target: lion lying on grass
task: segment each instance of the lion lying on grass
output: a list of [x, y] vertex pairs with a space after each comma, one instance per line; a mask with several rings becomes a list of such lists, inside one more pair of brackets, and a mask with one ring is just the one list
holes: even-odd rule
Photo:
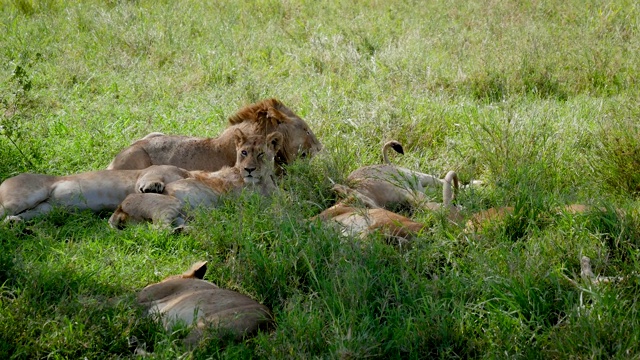
[[87, 209], [96, 212], [115, 209], [128, 195], [134, 193], [163, 192], [166, 184], [177, 180], [192, 177], [187, 170], [168, 165], [160, 165], [141, 170], [123, 170], [113, 171], [105, 170], [65, 176], [56, 176], [26, 173], [5, 180], [0, 186], [0, 219], [17, 221], [31, 219], [36, 216], [50, 212], [55, 207], [62, 207], [72, 210], [83, 210]]
[[[374, 232], [379, 231], [389, 240], [396, 240], [401, 244], [409, 240], [416, 234], [424, 229], [425, 225], [414, 221], [406, 217], [379, 207], [376, 202], [356, 190], [340, 184], [335, 184], [332, 189], [346, 199], [311, 218], [326, 221], [330, 220], [340, 224], [344, 234], [354, 236], [365, 237]], [[458, 178], [455, 172], [449, 171], [443, 180], [443, 203], [429, 202], [422, 203], [422, 208], [434, 211], [445, 211], [445, 215], [452, 221], [456, 223], [460, 222], [461, 218], [460, 210], [453, 204], [454, 196], [454, 187], [458, 188]], [[365, 207], [354, 207], [347, 204], [355, 200]]]
[[351, 188], [374, 202], [378, 207], [387, 208], [394, 205], [407, 206], [414, 208], [419, 208], [429, 201], [424, 192], [425, 187], [441, 187], [444, 181], [435, 176], [407, 169], [390, 164], [387, 155], [388, 148], [391, 148], [402, 154], [404, 153], [401, 144], [396, 141], [390, 141], [384, 144], [382, 151], [385, 164], [365, 166], [354, 171], [346, 178]]
[[322, 146], [305, 121], [276, 99], [269, 99], [245, 107], [229, 118], [229, 126], [217, 138], [206, 138], [164, 135], [160, 133], [152, 133], [137, 141], [117, 154], [107, 169], [142, 169], [152, 165], [158, 165], [162, 164], [179, 166], [188, 170], [216, 171], [225, 166], [233, 166], [236, 158], [234, 138], [234, 130], [240, 129], [247, 134], [261, 134], [265, 135], [277, 131], [283, 134], [283, 143], [276, 157], [276, 162], [279, 166], [290, 163], [298, 157], [311, 156], [321, 150]]
[[210, 282], [203, 280], [206, 270], [206, 262], [202, 261], [194, 264], [191, 269], [183, 274], [169, 277], [160, 282], [148, 285], [137, 294], [137, 302], [145, 308], [150, 316], [159, 316], [166, 330], [171, 331], [177, 325], [187, 326], [192, 329], [184, 340], [185, 345], [190, 346], [196, 345], [206, 333], [208, 329], [217, 330], [216, 336], [232, 335], [237, 341], [253, 335], [259, 330], [273, 322], [270, 310], [247, 296], [230, 290], [222, 289]]
[[[386, 238], [388, 242], [397, 245], [402, 245], [408, 241], [425, 228], [425, 225], [414, 221], [406, 217], [381, 208], [356, 207], [349, 204], [357, 199], [351, 196], [341, 201], [317, 215], [311, 218], [312, 221], [318, 219], [326, 222], [329, 221], [339, 224], [344, 235], [365, 238], [371, 234], [379, 231]], [[349, 190], [342, 185], [336, 184], [333, 189], [340, 194], [349, 194]]]
[[109, 224], [115, 228], [121, 228], [128, 222], [137, 222], [150, 221], [164, 227], [171, 226], [176, 228], [184, 226], [185, 221], [184, 207], [189, 207], [193, 208], [197, 206], [211, 207], [216, 206], [221, 195], [226, 193], [248, 189], [257, 191], [263, 195], [270, 195], [276, 188], [273, 178], [274, 172], [274, 158], [283, 141], [283, 136], [278, 132], [274, 132], [266, 136], [260, 135], [246, 135], [239, 129], [235, 129], [234, 134], [237, 159], [234, 167], [226, 167], [215, 172], [191, 171], [191, 177], [173, 182], [166, 185], [162, 194], [132, 194], [126, 197], [118, 207], [109, 220]]

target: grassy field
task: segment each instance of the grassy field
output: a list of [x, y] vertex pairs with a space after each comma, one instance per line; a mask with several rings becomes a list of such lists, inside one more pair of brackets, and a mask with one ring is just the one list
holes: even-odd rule
[[[244, 343], [206, 342], [183, 358], [640, 358], [640, 201], [640, 5], [635, 1], [374, 1], [334, 2], [282, 1], [116, 1], [0, 0], [0, 181], [22, 172], [67, 174], [104, 168], [121, 148], [151, 131], [214, 137], [226, 126], [226, 119], [243, 105], [275, 96], [306, 120], [326, 149], [313, 159], [294, 163], [280, 183], [286, 194], [269, 200], [247, 195], [213, 210], [196, 212], [193, 233], [178, 236], [143, 225], [120, 231], [109, 229], [105, 218], [87, 213], [70, 214], [61, 211], [19, 226], [0, 225], [0, 358], [129, 358], [141, 343], [156, 359], [182, 357], [181, 333], [167, 334], [159, 325], [142, 317], [132, 295], [147, 284], [187, 269], [195, 260], [209, 260], [208, 280], [250, 296], [273, 309], [277, 326]], [[441, 176], [454, 169], [464, 181], [483, 179], [485, 187], [461, 192], [458, 201], [467, 215], [494, 206], [516, 206], [515, 216], [472, 234], [440, 215], [418, 210], [412, 217], [431, 226], [402, 252], [375, 237], [365, 241], [342, 237], [336, 230], [305, 220], [334, 203], [330, 179], [339, 182], [359, 166], [380, 162], [380, 146], [391, 138], [403, 142], [407, 155], [392, 157], [396, 164]], [[619, 283], [594, 285], [580, 278], [580, 257], [589, 255], [597, 274], [626, 277]], [[606, 209], [578, 215], [558, 213], [552, 209], [576, 202]]]

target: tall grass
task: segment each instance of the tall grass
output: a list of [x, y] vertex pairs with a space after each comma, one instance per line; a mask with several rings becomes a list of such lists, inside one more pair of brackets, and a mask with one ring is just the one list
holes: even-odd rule
[[[0, 358], [128, 358], [140, 347], [158, 358], [178, 358], [187, 351], [180, 344], [185, 331], [166, 333], [135, 306], [134, 293], [149, 283], [182, 271], [198, 260], [209, 260], [208, 280], [248, 295], [273, 309], [275, 327], [239, 344], [224, 339], [202, 343], [187, 358], [563, 358], [638, 358], [639, 321], [637, 314], [640, 164], [638, 136], [639, 5], [631, 0], [583, 1], [386, 2], [86, 1], [77, 4], [60, 1], [0, 0], [0, 129], [0, 180], [27, 171], [61, 175], [104, 168], [121, 148], [152, 131], [214, 137], [226, 126], [226, 118], [247, 103], [275, 96], [307, 120], [326, 148], [318, 157], [293, 164], [280, 182], [283, 193], [270, 200], [248, 195], [230, 199], [218, 209], [194, 212], [193, 232], [178, 236], [143, 225], [117, 231], [108, 228], [104, 216], [60, 211], [25, 224], [0, 225]], [[333, 228], [305, 220], [335, 202], [330, 181], [341, 182], [356, 167], [380, 162], [380, 145], [393, 137], [405, 144], [406, 155], [392, 157], [395, 164], [439, 175], [455, 169], [463, 180], [482, 179], [487, 186], [463, 191], [457, 200], [466, 215], [493, 206], [515, 206], [515, 214], [475, 234], [435, 214], [419, 211], [412, 216], [430, 225], [408, 248], [398, 250], [375, 236], [365, 240], [346, 238]], [[626, 277], [621, 283], [594, 285], [580, 277], [580, 256], [590, 256], [597, 274]], [[582, 215], [557, 211], [572, 202], [592, 205], [595, 209]]]

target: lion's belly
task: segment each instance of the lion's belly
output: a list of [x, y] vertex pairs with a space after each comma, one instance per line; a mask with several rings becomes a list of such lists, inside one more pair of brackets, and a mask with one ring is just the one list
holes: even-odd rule
[[351, 213], [342, 214], [333, 218], [333, 220], [338, 222], [343, 225], [343, 232], [345, 235], [356, 236], [363, 233], [367, 231], [367, 230], [371, 224], [371, 219], [367, 215], [360, 213], [355, 212]]
[[197, 296], [198, 292], [193, 293], [180, 293], [160, 300], [154, 303], [150, 311], [163, 315], [163, 321], [167, 329], [171, 329], [174, 323], [181, 323], [188, 326], [204, 317], [204, 313], [200, 309], [199, 305]]
[[54, 185], [50, 196], [50, 202], [54, 205], [58, 205], [70, 208], [79, 209], [89, 209], [94, 211], [111, 210], [115, 210], [128, 194], [135, 192], [134, 182], [130, 181], [115, 181], [108, 179], [93, 178], [89, 181], [77, 180], [61, 180]]

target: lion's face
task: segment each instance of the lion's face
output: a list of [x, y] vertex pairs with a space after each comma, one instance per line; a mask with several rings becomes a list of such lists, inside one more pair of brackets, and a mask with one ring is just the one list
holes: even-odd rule
[[259, 135], [246, 135], [238, 128], [235, 133], [237, 156], [235, 168], [239, 168], [245, 182], [251, 184], [257, 183], [273, 174], [274, 168], [274, 161], [275, 155], [280, 148], [283, 140], [283, 135], [279, 132], [272, 133], [267, 136]]
[[229, 124], [236, 125], [248, 122], [256, 125], [254, 132], [267, 134], [275, 130], [283, 134], [283, 142], [281, 147], [276, 156], [275, 160], [278, 165], [284, 165], [290, 163], [299, 157], [303, 158], [312, 156], [321, 150], [322, 146], [320, 142], [304, 120], [286, 106], [276, 99], [267, 99], [245, 107], [229, 118]]
[[307, 124], [301, 119], [296, 117], [293, 120], [292, 126], [289, 127], [289, 142], [284, 150], [287, 154], [288, 158], [293, 159], [298, 157], [302, 158], [311, 157], [322, 149], [322, 145], [318, 140]]

